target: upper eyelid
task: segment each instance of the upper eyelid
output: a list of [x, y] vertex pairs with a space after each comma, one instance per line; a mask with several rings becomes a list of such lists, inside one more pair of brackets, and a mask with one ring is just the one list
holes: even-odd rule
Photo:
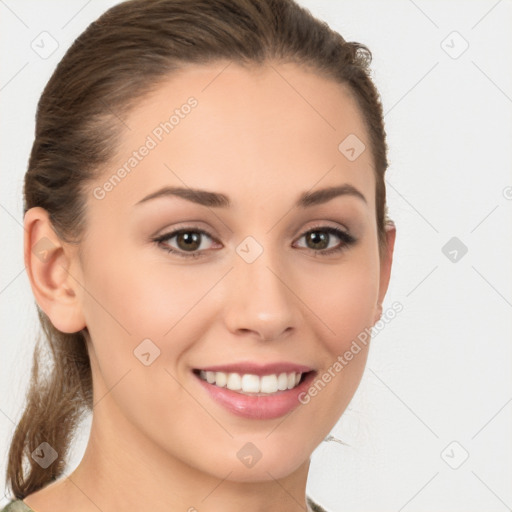
[[209, 229], [199, 226], [201, 225], [196, 225], [192, 224], [188, 225], [185, 224], [184, 226], [173, 227], [163, 231], [161, 229], [159, 234], [152, 236], [152, 239], [155, 239], [173, 235], [176, 235], [177, 233], [184, 232], [192, 231], [204, 233], [212, 238], [217, 238], [211, 234]]
[[214, 241], [218, 242], [217, 238], [205, 229], [196, 227], [185, 227], [183, 228], [177, 228], [153, 237], [153, 240], [160, 241], [173, 238], [179, 234], [183, 232], [197, 232], [207, 236]]
[[[194, 231], [199, 232], [208, 236], [214, 240], [218, 242], [218, 238], [213, 235], [206, 229], [199, 226], [191, 225], [171, 229], [153, 237], [152, 238], [153, 240], [158, 239], [175, 236], [181, 232]], [[315, 230], [327, 229], [331, 228], [339, 230], [349, 235], [351, 234], [349, 229], [344, 226], [334, 226], [330, 224], [323, 223], [319, 223], [309, 227], [301, 232], [299, 236], [303, 236], [308, 233]]]

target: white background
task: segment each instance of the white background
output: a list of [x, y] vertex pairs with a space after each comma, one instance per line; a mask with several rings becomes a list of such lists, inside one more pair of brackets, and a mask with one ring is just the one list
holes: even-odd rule
[[[512, 315], [512, 148], [512, 1], [300, 0], [315, 15], [325, 20], [346, 39], [365, 43], [374, 55], [372, 70], [384, 106], [390, 165], [387, 175], [388, 204], [398, 232], [392, 278], [384, 310], [397, 300], [405, 309], [374, 338], [365, 374], [353, 401], [332, 434], [351, 446], [334, 442], [322, 443], [313, 456], [307, 492], [330, 511], [429, 511], [500, 512], [512, 509]], [[22, 182], [32, 141], [36, 103], [49, 76], [75, 37], [116, 1], [28, 1], [0, 0], [0, 219], [1, 233], [0, 272], [0, 498], [10, 436], [21, 411], [38, 324], [22, 256]], [[30, 46], [45, 30], [59, 43], [56, 51], [44, 60]], [[453, 236], [457, 237], [469, 251], [454, 263], [441, 250]], [[69, 466], [69, 473], [80, 460], [87, 434], [85, 423]]]

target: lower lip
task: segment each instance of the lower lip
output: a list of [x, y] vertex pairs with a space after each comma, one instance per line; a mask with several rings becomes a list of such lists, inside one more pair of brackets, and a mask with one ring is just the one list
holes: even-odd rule
[[281, 391], [271, 395], [263, 396], [254, 396], [242, 394], [234, 391], [211, 384], [203, 380], [198, 375], [194, 375], [201, 385], [216, 402], [232, 413], [239, 416], [251, 419], [271, 419], [278, 418], [287, 414], [296, 408], [300, 404], [299, 397], [302, 393], [306, 392], [314, 378], [316, 372], [310, 371], [305, 377], [294, 389]]

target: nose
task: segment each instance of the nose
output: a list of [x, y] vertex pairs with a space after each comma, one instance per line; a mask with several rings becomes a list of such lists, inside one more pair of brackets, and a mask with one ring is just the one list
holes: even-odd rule
[[241, 335], [263, 341], [277, 340], [291, 334], [298, 327], [301, 316], [299, 306], [300, 302], [293, 291], [294, 283], [290, 272], [286, 272], [282, 269], [283, 263], [279, 258], [271, 255], [270, 251], [264, 250], [262, 254], [250, 264], [236, 255], [235, 267], [231, 273], [227, 293], [225, 316], [225, 323], [229, 331], [239, 336]]

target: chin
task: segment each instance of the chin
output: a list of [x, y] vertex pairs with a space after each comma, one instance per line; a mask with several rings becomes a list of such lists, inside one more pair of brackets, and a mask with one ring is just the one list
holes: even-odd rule
[[258, 453], [254, 450], [251, 457], [251, 448], [244, 450], [239, 450], [235, 457], [225, 458], [219, 465], [218, 460], [213, 459], [209, 472], [216, 477], [223, 479], [229, 474], [228, 480], [236, 482], [257, 482], [270, 481], [285, 478], [297, 471], [305, 465], [309, 466], [311, 453], [298, 454], [296, 450], [290, 449], [280, 449], [269, 446]]

